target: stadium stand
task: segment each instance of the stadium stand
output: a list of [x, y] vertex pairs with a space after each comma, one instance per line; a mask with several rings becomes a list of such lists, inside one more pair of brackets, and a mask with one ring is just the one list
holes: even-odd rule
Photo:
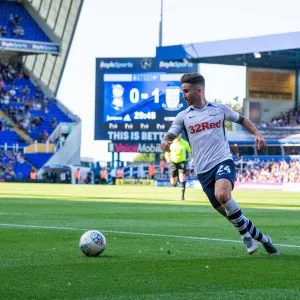
[[[240, 157], [237, 161], [235, 158], [235, 163], [237, 170], [236, 182], [246, 183], [250, 182], [255, 183], [300, 183], [300, 157], [283, 156], [273, 156], [275, 157], [263, 156], [258, 157], [250, 156], [245, 157]], [[146, 164], [139, 165], [129, 165], [124, 168], [124, 178], [137, 179], [149, 179], [149, 175], [147, 171], [148, 165]], [[197, 176], [194, 170], [192, 162], [189, 162], [186, 169], [187, 180], [197, 180]], [[156, 167], [157, 172], [155, 176], [155, 180], [169, 180], [169, 170], [166, 172], [161, 172], [158, 165]]]
[[[35, 86], [30, 80], [28, 76], [23, 70], [22, 65], [18, 64], [13, 65], [9, 64], [5, 65], [3, 63], [0, 67], [0, 103], [1, 107], [0, 130], [0, 145], [13, 146], [17, 144], [21, 147], [27, 146], [31, 141], [35, 141], [43, 143], [47, 142], [49, 137], [58, 125], [62, 122], [72, 122], [71, 118], [69, 117], [58, 108], [56, 99], [45, 95], [39, 86]], [[4, 169], [2, 173], [5, 178], [15, 178], [18, 173], [18, 177], [27, 178], [32, 166], [28, 164], [13, 163], [13, 167], [8, 170]], [[38, 169], [42, 167], [54, 153], [28, 153], [25, 156], [28, 161]], [[4, 154], [5, 161], [9, 156]]]
[[[45, 165], [50, 159], [55, 164], [78, 164], [80, 160], [81, 126], [81, 119], [74, 115], [71, 111], [55, 98], [81, 10], [84, 0], [60, 1], [52, 1], [50, 6], [48, 0], [34, 1], [0, 0], [0, 46], [6, 43], [0, 54], [0, 178], [4, 180], [28, 179], [33, 170], [37, 171]], [[54, 42], [58, 46], [55, 51], [51, 47]], [[43, 43], [51, 43], [52, 45], [43, 46]]]
[[286, 112], [282, 112], [279, 116], [275, 116], [269, 121], [271, 122], [262, 122], [261, 125], [262, 128], [273, 127], [291, 127], [300, 126], [300, 107], [298, 108], [295, 107]]
[[32, 169], [32, 166], [28, 163], [26, 162], [24, 158], [20, 152], [12, 151], [4, 151], [0, 148], [0, 178], [10, 179], [15, 178], [21, 179], [22, 178], [29, 178], [29, 174]]
[[[33, 140], [37, 140], [41, 142], [45, 142], [51, 134], [57, 125], [61, 122], [71, 122], [73, 121], [57, 107], [55, 98], [45, 96], [40, 87], [33, 84], [22, 70], [22, 66], [18, 64], [14, 66], [10, 65], [1, 65], [0, 70], [1, 70], [0, 79], [2, 80], [1, 85], [0, 96], [1, 110], [12, 120], [14, 124], [9, 123], [12, 129], [13, 125], [26, 132]], [[10, 134], [3, 135], [3, 139], [6, 139], [12, 143], [18, 142], [20, 138], [16, 132], [11, 131]]]
[[20, 3], [4, 1], [0, 1], [0, 36], [7, 38], [28, 40], [44, 42], [51, 42], [47, 35], [45, 34], [31, 16], [26, 10]]
[[27, 153], [23, 156], [29, 161], [36, 167], [39, 169], [40, 168], [51, 158], [52, 154], [53, 153]]
[[243, 182], [278, 183], [288, 183], [286, 182], [300, 183], [300, 161], [292, 158], [289, 162], [283, 158], [277, 161], [267, 159], [262, 161], [259, 159], [250, 160], [246, 161], [240, 161], [237, 165], [239, 166], [244, 165], [238, 169], [236, 180], [239, 182]]

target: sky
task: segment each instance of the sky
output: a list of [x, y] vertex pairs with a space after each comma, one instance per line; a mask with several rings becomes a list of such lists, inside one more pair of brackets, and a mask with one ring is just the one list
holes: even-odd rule
[[[82, 136], [81, 157], [89, 157], [97, 161], [111, 161], [111, 154], [107, 152], [107, 141], [94, 141], [95, 78], [95, 57], [154, 57], [156, 48], [159, 42], [159, 27], [161, 0], [85, 0], [83, 6], [58, 93], [58, 99], [82, 119]], [[163, 46], [263, 35], [296, 31], [300, 31], [299, 13], [300, 0], [253, 0], [249, 1], [233, 0], [163, 0]], [[201, 64], [200, 69], [206, 80], [206, 99], [211, 100], [218, 99], [225, 103], [238, 96], [241, 103], [246, 94], [246, 67], [237, 67]], [[129, 161], [133, 158], [132, 154], [121, 153], [121, 160]]]

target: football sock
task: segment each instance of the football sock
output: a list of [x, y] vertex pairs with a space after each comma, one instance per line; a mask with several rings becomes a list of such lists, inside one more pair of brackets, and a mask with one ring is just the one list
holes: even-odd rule
[[184, 181], [185, 182], [181, 182], [181, 188], [182, 194], [182, 198], [184, 198], [185, 190], [186, 182]]
[[268, 242], [268, 238], [259, 231], [253, 223], [253, 222], [245, 217], [244, 218], [245, 222], [247, 223], [247, 227], [248, 231], [252, 237], [254, 239], [262, 243], [264, 243]]
[[227, 203], [223, 205], [224, 208], [229, 219], [234, 225], [238, 230], [241, 236], [244, 237], [250, 237], [250, 235], [247, 228], [247, 224], [243, 216], [242, 212], [237, 203], [234, 199], [231, 198]]

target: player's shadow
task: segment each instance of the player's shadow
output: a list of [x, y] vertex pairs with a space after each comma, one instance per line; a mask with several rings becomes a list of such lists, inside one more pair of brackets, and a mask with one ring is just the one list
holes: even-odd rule
[[86, 256], [87, 259], [101, 259], [105, 260], [114, 259], [118, 259], [122, 257], [120, 255], [116, 255], [102, 254], [103, 255], [95, 256]]

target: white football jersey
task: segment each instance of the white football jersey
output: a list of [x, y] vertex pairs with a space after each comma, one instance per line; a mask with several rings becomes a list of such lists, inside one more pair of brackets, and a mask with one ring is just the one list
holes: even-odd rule
[[229, 144], [227, 140], [224, 121], [227, 120], [235, 122], [239, 119], [239, 114], [224, 104], [220, 104], [208, 102], [203, 108], [199, 109], [191, 106], [178, 114], [172, 124], [168, 132], [172, 133], [173, 135], [178, 136], [183, 130], [190, 144], [196, 172], [197, 174], [204, 173], [208, 171], [221, 162], [228, 159], [232, 159]]

